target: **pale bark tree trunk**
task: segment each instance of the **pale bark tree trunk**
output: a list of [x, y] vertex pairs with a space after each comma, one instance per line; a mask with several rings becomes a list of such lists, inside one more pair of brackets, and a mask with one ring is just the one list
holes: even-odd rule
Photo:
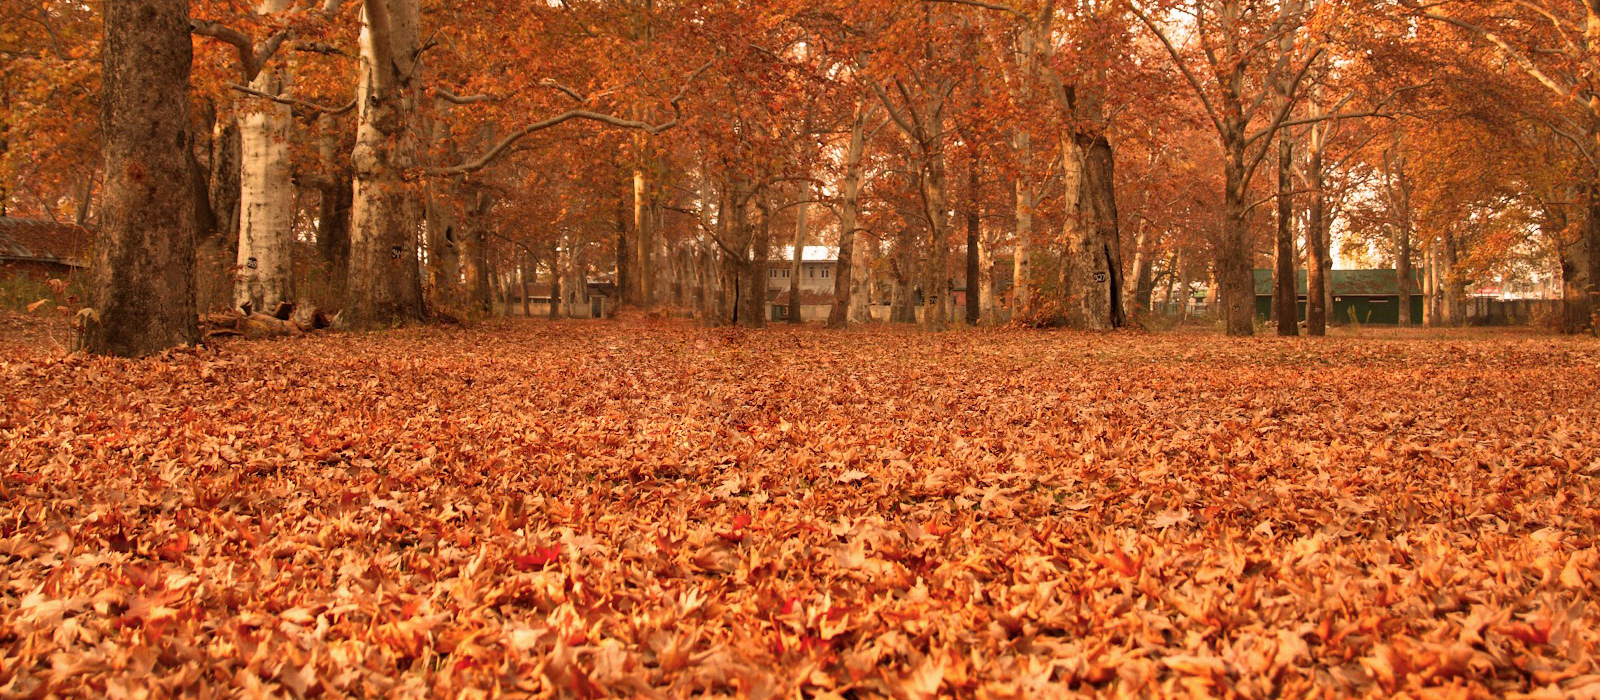
[[[240, 223], [234, 294], [234, 307], [269, 313], [281, 302], [294, 300], [292, 255], [294, 214], [290, 146], [293, 118], [288, 105], [258, 99], [239, 119], [241, 145], [240, 204]], [[280, 95], [289, 91], [292, 81], [288, 67], [262, 67], [249, 86], [262, 93]], [[289, 9], [289, 0], [264, 0], [257, 7], [257, 14], [268, 15]]]
[[1080, 131], [1067, 135], [1063, 140], [1063, 164], [1067, 189], [1064, 198], [1064, 241], [1066, 245], [1062, 282], [1067, 325], [1076, 329], [1105, 330], [1124, 325], [1123, 280], [1114, 187], [1114, 157], [1110, 143], [1104, 136]]
[[845, 159], [845, 173], [840, 188], [841, 199], [840, 216], [839, 261], [834, 283], [834, 299], [828, 322], [830, 327], [841, 328], [848, 322], [860, 323], [868, 321], [866, 309], [867, 296], [863, 287], [867, 272], [866, 239], [858, 235], [859, 197], [862, 183], [865, 146], [869, 135], [867, 124], [876, 108], [863, 99], [857, 106]]
[[1151, 229], [1147, 222], [1141, 220], [1138, 225], [1135, 237], [1135, 255], [1132, 270], [1129, 299], [1126, 305], [1133, 307], [1127, 312], [1131, 315], [1141, 317], [1149, 313], [1154, 292], [1154, 254], [1151, 238]]
[[361, 36], [361, 61], [358, 94], [359, 123], [352, 161], [355, 178], [352, 211], [352, 247], [348, 288], [350, 325], [357, 328], [374, 328], [422, 320], [425, 315], [417, 247], [418, 200], [402, 177], [415, 158], [412, 128], [419, 54], [418, 25], [420, 19], [419, 0], [365, 0]]
[[1036, 196], [1032, 184], [1025, 175], [1031, 159], [1031, 144], [1029, 134], [1020, 130], [1014, 137], [1015, 148], [1018, 154], [1021, 173], [1015, 183], [1015, 241], [1014, 245], [1012, 313], [1014, 319], [1025, 317], [1030, 313], [1032, 301], [1031, 264], [1033, 227]]
[[[787, 321], [792, 324], [802, 323], [801, 276], [803, 268], [803, 251], [807, 240], [809, 220], [809, 204], [799, 204], [796, 216], [796, 225], [792, 248], [793, 254], [790, 269], [788, 315]], [[809, 183], [804, 183], [799, 194], [801, 201], [811, 199], [811, 188]]]
[[635, 259], [636, 263], [635, 288], [634, 296], [637, 304], [648, 307], [654, 304], [653, 292], [655, 280], [655, 267], [653, 259], [653, 234], [649, 209], [649, 184], [644, 171], [641, 166], [633, 171], [633, 204]]
[[[463, 222], [457, 217], [457, 206], [462, 196], [462, 177], [432, 178], [423, 185], [424, 217], [427, 245], [428, 288], [435, 308], [459, 308], [464, 300], [462, 280]], [[419, 125], [416, 131], [426, 135], [429, 142], [425, 147], [441, 154], [449, 161], [459, 160], [448, 125], [439, 115], [448, 111], [449, 103], [441, 98], [434, 100], [433, 111], [434, 117]]]
[[102, 198], [101, 224], [93, 253], [88, 311], [82, 315], [81, 348], [92, 354], [141, 357], [199, 341], [194, 284], [195, 253], [188, 157], [190, 139], [188, 114], [191, 49], [187, 0], [123, 0], [105, 3], [101, 108], [101, 129], [106, 181]]
[[571, 267], [570, 246], [570, 237], [563, 233], [552, 249], [551, 262], [551, 282], [549, 318], [553, 320], [565, 317], [567, 290], [566, 278]]
[[[950, 248], [949, 241], [950, 227], [944, 158], [941, 152], [933, 154], [925, 160], [924, 180], [927, 213], [930, 224], [930, 244], [926, 283], [924, 287], [925, 308], [923, 321], [928, 327], [941, 328], [948, 323], [951, 310], [948, 269]], [[936, 122], [942, 131], [942, 119]]]
[[875, 321], [872, 309], [881, 297], [880, 278], [875, 271], [877, 261], [881, 256], [880, 243], [874, 236], [864, 235], [864, 231], [858, 231], [853, 241], [854, 254], [852, 266], [852, 279], [853, 287], [850, 305], [850, 317], [854, 323], [867, 323]]
[[996, 267], [995, 252], [998, 242], [998, 233], [993, 225], [980, 233], [979, 249], [977, 302], [980, 309], [980, 323], [996, 326], [1001, 322], [995, 276]]

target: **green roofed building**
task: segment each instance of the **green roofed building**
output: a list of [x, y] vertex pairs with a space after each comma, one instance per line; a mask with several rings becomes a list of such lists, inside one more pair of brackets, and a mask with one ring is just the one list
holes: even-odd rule
[[[1353, 320], [1363, 324], [1398, 324], [1400, 296], [1398, 274], [1392, 269], [1371, 270], [1333, 270], [1331, 279], [1333, 302], [1328, 319], [1330, 323], [1349, 323]], [[1270, 318], [1272, 306], [1273, 274], [1271, 270], [1254, 270], [1257, 316], [1264, 320]], [[1422, 279], [1419, 271], [1414, 273], [1412, 293], [1408, 302], [1411, 307], [1411, 317], [1415, 323], [1421, 323], [1423, 315]], [[1306, 311], [1307, 276], [1303, 269], [1297, 273], [1297, 286], [1300, 320], [1304, 320]]]

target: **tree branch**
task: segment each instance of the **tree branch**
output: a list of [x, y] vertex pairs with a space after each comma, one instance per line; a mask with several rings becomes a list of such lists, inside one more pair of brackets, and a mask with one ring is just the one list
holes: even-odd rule
[[229, 84], [229, 88], [241, 93], [269, 100], [281, 104], [303, 108], [322, 113], [333, 115], [343, 114], [350, 111], [356, 107], [357, 101], [353, 100], [349, 103], [341, 107], [331, 107], [295, 98], [271, 94], [236, 84]]
[[1158, 39], [1166, 49], [1183, 76], [1191, 86], [1219, 134], [1226, 133], [1220, 114], [1206, 93], [1197, 77], [1181, 56], [1172, 42], [1154, 23], [1148, 16], [1135, 6], [1130, 6], [1131, 10], [1135, 15]]
[[477, 159], [451, 167], [428, 170], [432, 174], [455, 175], [468, 174], [482, 169], [494, 163], [519, 141], [530, 134], [574, 120], [587, 120], [629, 129], [635, 129], [653, 135], [657, 135], [678, 126], [682, 119], [681, 101], [686, 97], [688, 89], [714, 62], [708, 61], [692, 73], [669, 103], [675, 116], [667, 122], [654, 125], [641, 121], [625, 119], [612, 115], [585, 110], [572, 110], [528, 125], [510, 134]]

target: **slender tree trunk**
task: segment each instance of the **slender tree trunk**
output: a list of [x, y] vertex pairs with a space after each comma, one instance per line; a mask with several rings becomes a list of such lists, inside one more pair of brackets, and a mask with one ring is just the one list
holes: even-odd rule
[[1398, 296], [1398, 326], [1409, 327], [1413, 325], [1410, 300], [1413, 294], [1413, 279], [1412, 256], [1409, 227], [1402, 226], [1397, 229], [1397, 245], [1396, 268]]
[[415, 100], [414, 85], [418, 78], [418, 24], [420, 20], [419, 0], [365, 0], [361, 36], [361, 62], [358, 95], [359, 122], [352, 160], [355, 178], [352, 211], [352, 246], [350, 266], [348, 321], [355, 328], [377, 328], [421, 320], [425, 317], [417, 244], [417, 222], [420, 214], [416, 196], [402, 177], [414, 160], [412, 125]]
[[924, 294], [925, 299], [923, 323], [929, 327], [942, 328], [949, 322], [951, 308], [949, 289], [949, 236], [950, 228], [944, 157], [941, 152], [936, 151], [925, 154], [923, 175], [925, 190], [925, 204], [930, 225], [929, 253]]
[[1409, 208], [1410, 200], [1410, 188], [1405, 171], [1405, 161], [1402, 155], [1397, 159], [1394, 169], [1394, 176], [1398, 181], [1393, 202], [1396, 216], [1396, 265], [1398, 297], [1396, 301], [1399, 305], [1397, 319], [1398, 325], [1402, 327], [1414, 326], [1410, 303], [1413, 293], [1413, 267], [1412, 258], [1413, 252], [1411, 212]]
[[873, 110], [865, 99], [858, 103], [851, 131], [851, 138], [846, 155], [844, 177], [840, 187], [841, 196], [839, 249], [837, 270], [834, 280], [834, 298], [828, 321], [829, 327], [842, 328], [849, 322], [863, 322], [865, 302], [859, 288], [864, 276], [865, 256], [861, 254], [865, 241], [857, 236], [859, 201], [867, 123]]
[[1292, 137], [1288, 130], [1279, 131], [1277, 212], [1275, 258], [1276, 283], [1274, 297], [1274, 307], [1277, 335], [1287, 337], [1299, 336], [1299, 317], [1297, 267], [1295, 260], [1293, 190], [1293, 163], [1294, 153]]
[[980, 162], [977, 143], [969, 144], [971, 156], [968, 171], [968, 190], [966, 219], [967, 233], [966, 239], [965, 302], [965, 322], [970, 325], [978, 325], [983, 318], [979, 292], [982, 257], [980, 250], [981, 233]]
[[[801, 275], [803, 268], [803, 252], [807, 239], [809, 219], [809, 204], [799, 204], [796, 219], [796, 226], [792, 248], [793, 252], [790, 268], [789, 300], [787, 312], [789, 324], [798, 324], [802, 322]], [[807, 183], [802, 186], [799, 195], [802, 200], [811, 199], [811, 186]]]
[[1036, 207], [1034, 189], [1026, 174], [1031, 160], [1031, 137], [1027, 132], [1019, 130], [1014, 137], [1014, 146], [1018, 155], [1020, 173], [1015, 183], [1015, 236], [1013, 266], [1012, 314], [1014, 319], [1026, 317], [1031, 311], [1032, 298], [1031, 263], [1034, 212]]
[[1322, 151], [1315, 142], [1308, 156], [1307, 175], [1311, 188], [1309, 221], [1306, 227], [1307, 273], [1308, 282], [1307, 297], [1306, 330], [1308, 336], [1320, 337], [1326, 335], [1329, 307], [1327, 300], [1328, 281], [1325, 275], [1325, 269], [1328, 262], [1328, 249], [1325, 193], [1323, 186], [1323, 174]]
[[1134, 241], [1135, 255], [1132, 268], [1131, 280], [1125, 303], [1125, 312], [1136, 319], [1149, 313], [1154, 292], [1154, 252], [1151, 248], [1151, 229], [1146, 221], [1141, 220], [1137, 225]]
[[123, 0], [105, 3], [101, 108], [101, 131], [106, 181], [102, 203], [101, 225], [94, 250], [87, 313], [82, 315], [81, 348], [93, 354], [140, 357], [199, 341], [194, 284], [195, 251], [188, 155], [190, 140], [188, 113], [191, 48], [187, 0]]
[[1179, 318], [1186, 321], [1190, 316], [1191, 307], [1193, 303], [1193, 297], [1192, 286], [1193, 282], [1191, 271], [1188, 267], [1180, 267], [1179, 298], [1180, 309]]
[[633, 174], [633, 205], [636, 267], [635, 294], [636, 303], [647, 308], [654, 304], [653, 289], [655, 281], [655, 267], [653, 259], [653, 234], [649, 209], [649, 185], [643, 167], [637, 167]]
[[550, 259], [551, 277], [550, 305], [548, 318], [554, 320], [562, 318], [566, 300], [564, 280], [570, 267], [570, 250], [568, 238], [564, 233], [560, 239], [553, 247]]
[[829, 319], [829, 327], [841, 328], [849, 322], [860, 323], [870, 321], [868, 309], [869, 296], [865, 288], [868, 274], [867, 239], [858, 234], [859, 198], [862, 181], [868, 122], [877, 109], [868, 98], [858, 101], [851, 132], [851, 137], [846, 155], [844, 176], [840, 189], [841, 198], [840, 219], [840, 245], [838, 271], [835, 278], [834, 300]]

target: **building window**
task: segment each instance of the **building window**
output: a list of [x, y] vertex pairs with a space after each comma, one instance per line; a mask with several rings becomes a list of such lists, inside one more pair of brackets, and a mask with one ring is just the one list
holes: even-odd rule
[[820, 277], [824, 278], [824, 279], [828, 278], [829, 274], [829, 270], [823, 267], [820, 271]]

